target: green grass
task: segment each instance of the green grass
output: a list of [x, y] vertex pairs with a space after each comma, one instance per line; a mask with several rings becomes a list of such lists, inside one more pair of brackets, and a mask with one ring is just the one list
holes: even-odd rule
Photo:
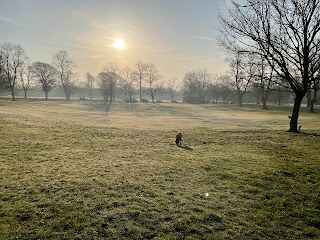
[[[289, 126], [288, 118], [291, 108], [272, 107], [266, 111], [262, 111], [259, 106], [250, 105], [242, 107], [226, 105], [148, 104], [138, 103], [132, 106], [121, 102], [116, 102], [107, 107], [105, 103], [97, 101], [80, 102], [48, 101], [28, 101], [20, 100], [16, 102], [0, 100], [0, 171], [0, 239], [320, 239], [320, 198], [319, 194], [320, 146], [320, 114], [310, 114], [303, 109], [300, 117], [303, 133], [298, 134], [286, 132]], [[183, 148], [177, 148], [174, 143], [175, 130], [183, 132]]]

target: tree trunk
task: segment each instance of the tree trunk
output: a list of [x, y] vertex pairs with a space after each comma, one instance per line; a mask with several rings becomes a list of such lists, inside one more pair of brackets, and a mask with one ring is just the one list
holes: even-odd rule
[[70, 99], [70, 94], [67, 87], [65, 85], [64, 90], [66, 98], [66, 101], [69, 101]]
[[294, 106], [292, 112], [292, 114], [290, 122], [290, 127], [289, 132], [299, 132], [298, 129], [298, 120], [301, 103], [305, 94], [305, 92], [304, 91], [300, 91], [295, 93], [295, 99]]
[[14, 87], [15, 86], [11, 87], [12, 101], [15, 101], [15, 94]]
[[315, 101], [312, 99], [310, 103], [310, 107], [309, 105], [310, 109], [310, 112], [313, 113], [316, 111], [314, 109]]
[[311, 101], [312, 103], [311, 96], [311, 91], [309, 88], [307, 91], [307, 107], [310, 107], [311, 109]]
[[140, 85], [139, 83], [140, 87], [139, 85], [140, 89], [139, 91], [140, 93], [140, 102], [142, 98], [142, 81], [140, 78]]
[[109, 92], [110, 97], [110, 101], [112, 104], [113, 100], [113, 84], [110, 89], [110, 94]]
[[267, 107], [267, 100], [266, 99], [262, 99], [263, 105], [263, 109], [265, 110], [269, 109]]
[[27, 90], [28, 89], [24, 88], [24, 98], [27, 98]]
[[238, 92], [238, 96], [239, 106], [242, 106], [242, 101], [243, 93], [242, 95], [240, 90], [236, 91]]
[[314, 91], [313, 89], [313, 94], [312, 99], [310, 96], [310, 107], [309, 105], [310, 109], [310, 112], [313, 113], [315, 112], [314, 107], [314, 106], [317, 101], [317, 90], [318, 86], [315, 86]]
[[116, 84], [114, 84], [113, 87], [112, 100], [112, 102], [115, 101], [116, 91]]
[[277, 93], [277, 102], [278, 106], [281, 106], [283, 97], [284, 97], [283, 94], [283, 92], [279, 91]]
[[45, 100], [48, 100], [48, 92], [45, 92]]
[[154, 93], [152, 87], [151, 80], [150, 82], [149, 85], [150, 83], [149, 87], [150, 91], [150, 95], [152, 99], [152, 103], [154, 103]]
[[277, 101], [277, 105], [280, 106], [281, 106], [282, 102], [282, 100], [281, 96], [278, 96]]
[[154, 103], [154, 94], [151, 88], [150, 90], [150, 94], [152, 99], [152, 103]]
[[267, 91], [263, 90], [262, 89], [262, 93], [261, 96], [262, 94], [261, 100], [263, 105], [263, 109], [266, 110], [267, 110], [267, 103], [268, 95]]

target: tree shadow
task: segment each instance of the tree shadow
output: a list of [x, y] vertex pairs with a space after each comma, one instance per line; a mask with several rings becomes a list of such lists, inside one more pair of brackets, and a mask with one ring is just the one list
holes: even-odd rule
[[308, 135], [306, 136], [320, 137], [320, 134], [316, 133], [312, 133], [300, 132], [296, 132], [299, 134]]
[[178, 147], [189, 151], [193, 151], [194, 150], [190, 147], [186, 146], [178, 146]]

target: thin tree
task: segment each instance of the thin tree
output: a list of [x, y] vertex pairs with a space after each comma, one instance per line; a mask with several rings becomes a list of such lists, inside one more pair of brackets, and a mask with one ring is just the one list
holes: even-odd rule
[[174, 98], [177, 93], [179, 88], [179, 84], [178, 83], [177, 78], [173, 77], [174, 78], [170, 78], [168, 81], [168, 87], [170, 94], [171, 100], [173, 103], [174, 99]]
[[2, 50], [0, 47], [0, 89], [3, 95], [3, 92], [6, 88], [7, 90], [7, 82], [5, 80], [4, 64], [4, 60], [2, 52]]
[[201, 99], [200, 103], [204, 103], [208, 100], [205, 98], [209, 97], [209, 92], [210, 84], [212, 83], [213, 79], [212, 74], [205, 68], [201, 69], [198, 69], [190, 71], [187, 72], [184, 77], [184, 83], [185, 89], [189, 89], [186, 91], [189, 92], [191, 97], [191, 95], [196, 95]]
[[137, 76], [139, 83], [139, 90], [140, 102], [142, 98], [142, 84], [144, 80], [144, 78], [146, 74], [146, 72], [147, 64], [144, 63], [140, 61], [138, 61], [135, 66], [135, 72]]
[[242, 106], [243, 104], [242, 100], [245, 94], [247, 94], [250, 86], [251, 86], [253, 79], [255, 67], [255, 64], [253, 54], [246, 52], [242, 51], [238, 51], [234, 54], [233, 58], [226, 59], [229, 64], [229, 74], [234, 78], [234, 82], [236, 89], [238, 97], [238, 102], [239, 106]]
[[2, 48], [0, 46], [0, 75], [1, 77], [4, 73], [4, 56]]
[[157, 68], [154, 64], [147, 64], [146, 69], [146, 80], [149, 86], [150, 95], [153, 103], [155, 102], [155, 97], [156, 95], [160, 90], [162, 86], [162, 82], [159, 81], [163, 78], [162, 77], [159, 73], [158, 69]]
[[88, 94], [90, 99], [93, 99], [94, 98], [93, 89], [94, 91], [94, 86], [95, 78], [90, 73], [86, 73], [85, 76], [86, 80], [85, 85], [86, 90], [87, 88]]
[[100, 89], [102, 95], [104, 100], [107, 101], [108, 97], [108, 92], [109, 94], [108, 87], [108, 78], [107, 73], [103, 72], [100, 72], [98, 75], [98, 82]]
[[226, 74], [215, 77], [217, 78], [215, 80], [215, 81], [210, 84], [210, 96], [213, 102], [213, 103], [217, 103], [219, 100], [219, 99], [223, 101], [224, 102], [229, 102], [234, 92], [234, 87], [235, 85], [230, 75]]
[[295, 99], [291, 117], [289, 131], [298, 132], [298, 120], [301, 103], [308, 89], [313, 82], [319, 69], [320, 59], [320, 0], [309, 1], [301, 0], [266, 0], [262, 1], [254, 0], [248, 0], [242, 5], [232, 0], [228, 8], [228, 13], [226, 17], [221, 17], [222, 31], [222, 37], [220, 42], [229, 49], [233, 43], [245, 50], [255, 52], [265, 58], [270, 65], [281, 78], [287, 81], [295, 95]]
[[273, 74], [274, 72], [272, 68], [266, 63], [265, 59], [260, 57], [255, 60], [257, 66], [255, 75], [254, 84], [257, 89], [263, 105], [263, 109], [267, 109], [267, 102], [272, 91], [273, 81]]
[[121, 72], [121, 76], [120, 81], [123, 88], [125, 92], [129, 97], [129, 100], [131, 104], [132, 102], [132, 97], [135, 92], [136, 92], [136, 88], [138, 79], [136, 74], [133, 72], [131, 68], [127, 66], [128, 67], [124, 67], [124, 68]]
[[5, 43], [0, 46], [2, 59], [3, 63], [3, 68], [5, 79], [9, 84], [11, 91], [12, 100], [15, 101], [15, 91], [17, 80], [19, 77], [19, 71], [21, 67], [23, 67], [24, 62], [25, 62], [27, 57], [25, 52], [23, 48], [19, 45], [17, 45], [10, 43]]
[[24, 98], [27, 98], [27, 91], [31, 89], [33, 82], [33, 76], [30, 63], [27, 60], [20, 69], [19, 72], [19, 76], [20, 84], [24, 92]]
[[56, 68], [51, 65], [47, 63], [40, 62], [36, 62], [31, 65], [31, 71], [34, 77], [40, 82], [42, 89], [42, 90], [45, 94], [45, 99], [48, 100], [48, 93], [52, 90], [55, 85], [58, 72]]
[[74, 82], [74, 71], [75, 65], [73, 61], [69, 59], [69, 57], [67, 51], [62, 51], [62, 50], [53, 55], [53, 66], [55, 66], [58, 71], [59, 75], [60, 83], [63, 88], [66, 98], [67, 102], [68, 101], [70, 100], [70, 96]]
[[112, 103], [115, 98], [115, 94], [117, 83], [117, 82], [119, 79], [119, 73], [120, 69], [118, 63], [114, 62], [110, 62], [105, 68], [105, 72], [107, 73], [108, 79], [108, 86], [110, 99], [110, 103], [111, 101]]

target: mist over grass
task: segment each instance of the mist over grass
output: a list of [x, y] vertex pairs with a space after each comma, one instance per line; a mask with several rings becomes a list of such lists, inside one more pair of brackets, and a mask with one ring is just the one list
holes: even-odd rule
[[[303, 110], [299, 116], [302, 133], [287, 133], [291, 108], [273, 107], [266, 111], [261, 110], [260, 106], [248, 105], [241, 107], [229, 105], [205, 105], [136, 103], [132, 105], [122, 102], [107, 103], [98, 101], [31, 101], [19, 100], [15, 102], [0, 100], [0, 170], [0, 239], [222, 239], [318, 239], [320, 235], [320, 200], [319, 196], [320, 144], [320, 114], [311, 114]], [[181, 131], [183, 135], [182, 148], [175, 146], [174, 139], [176, 131]]]

